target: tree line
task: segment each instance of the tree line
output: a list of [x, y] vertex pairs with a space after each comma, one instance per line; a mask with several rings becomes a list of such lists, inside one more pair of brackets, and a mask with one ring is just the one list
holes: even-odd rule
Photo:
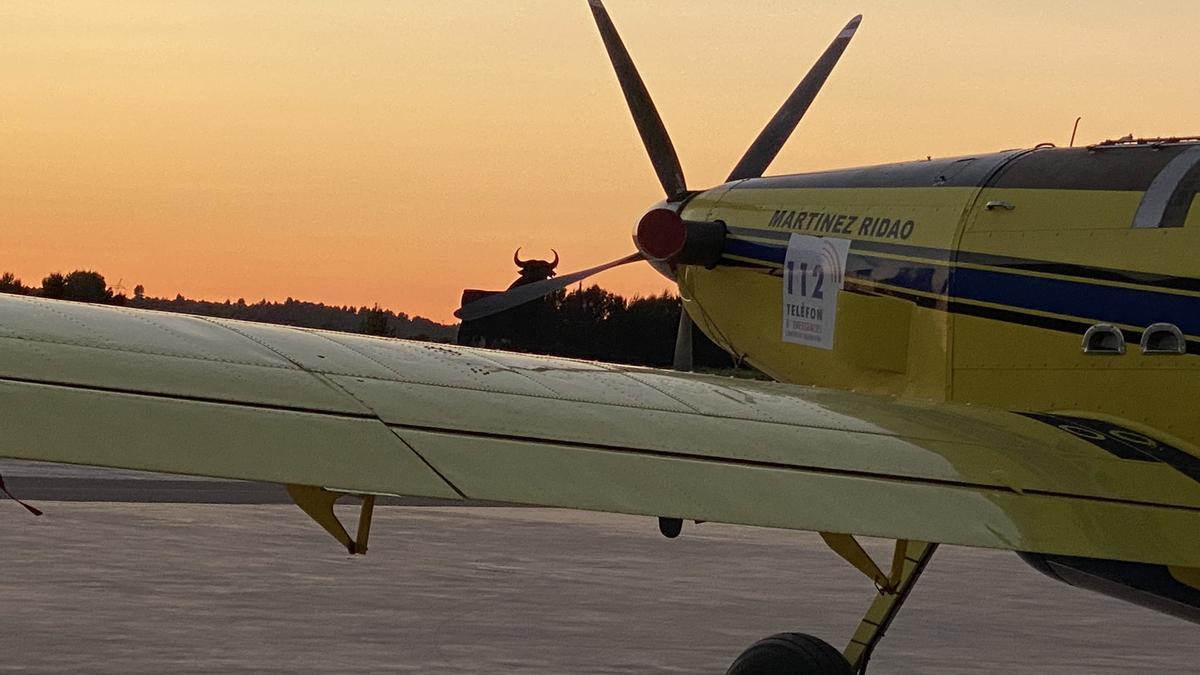
[[[635, 365], [670, 367], [673, 359], [681, 307], [680, 297], [669, 293], [628, 299], [593, 285], [568, 292], [562, 291], [493, 316], [463, 324], [459, 331], [458, 343], [508, 350]], [[704, 369], [729, 369], [737, 365], [729, 354], [712, 342], [700, 330], [693, 330], [694, 366]]]
[[[595, 286], [559, 292], [488, 319], [460, 326], [441, 324], [426, 318], [373, 306], [334, 306], [288, 298], [280, 303], [263, 300], [248, 304], [244, 298], [220, 302], [190, 299], [178, 294], [173, 298], [151, 297], [139, 283], [130, 295], [109, 285], [101, 273], [89, 270], [77, 270], [67, 274], [55, 273], [46, 276], [39, 286], [27, 286], [11, 273], [0, 274], [0, 292], [241, 320], [437, 342], [456, 342], [509, 350], [636, 365], [667, 367], [671, 366], [681, 305], [679, 297], [669, 293], [628, 299]], [[730, 356], [696, 329], [693, 339], [695, 364], [698, 368], [725, 369], [736, 366]]]
[[0, 292], [121, 306], [266, 323], [441, 342], [454, 342], [457, 326], [438, 323], [426, 318], [384, 309], [377, 304], [371, 307], [334, 306], [288, 298], [281, 303], [264, 299], [251, 303], [242, 298], [222, 302], [190, 299], [178, 294], [173, 298], [148, 296], [142, 284], [136, 285], [131, 296], [108, 285], [103, 275], [95, 271], [78, 270], [67, 274], [55, 273], [43, 278], [41, 286], [27, 286], [11, 273], [0, 274]]
[[43, 278], [40, 287], [27, 286], [11, 272], [0, 273], [0, 293], [27, 295], [35, 295], [47, 298], [116, 305], [124, 305], [128, 298], [107, 285], [103, 275], [93, 271], [78, 270], [65, 275], [55, 272]]

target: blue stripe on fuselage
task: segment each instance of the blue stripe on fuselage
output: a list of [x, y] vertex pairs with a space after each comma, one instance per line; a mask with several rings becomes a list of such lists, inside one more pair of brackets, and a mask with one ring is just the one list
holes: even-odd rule
[[[1159, 322], [1173, 323], [1187, 335], [1200, 335], [1200, 298], [1155, 291], [1091, 283], [1084, 280], [1069, 280], [1025, 275], [1021, 273], [963, 268], [951, 268], [949, 264], [896, 260], [856, 248], [853, 241], [847, 264], [847, 278], [883, 283], [907, 290], [949, 296], [954, 300], [984, 302], [1018, 309], [1029, 310], [1139, 327]], [[730, 238], [726, 244], [726, 254], [779, 265], [784, 262], [786, 247]]]
[[1172, 322], [1185, 334], [1200, 335], [1200, 298], [1090, 283], [983, 270], [957, 268], [954, 274], [952, 293], [957, 298], [998, 304], [1143, 328], [1157, 322]]

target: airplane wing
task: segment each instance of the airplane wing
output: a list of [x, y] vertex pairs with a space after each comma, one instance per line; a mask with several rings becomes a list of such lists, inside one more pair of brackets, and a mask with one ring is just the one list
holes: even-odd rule
[[316, 486], [349, 492], [478, 499], [1200, 567], [1200, 461], [1191, 453], [1156, 440], [1138, 455], [1141, 434], [1080, 415], [1034, 415], [940, 403], [914, 403], [855, 393], [172, 314], [0, 295], [0, 456]]

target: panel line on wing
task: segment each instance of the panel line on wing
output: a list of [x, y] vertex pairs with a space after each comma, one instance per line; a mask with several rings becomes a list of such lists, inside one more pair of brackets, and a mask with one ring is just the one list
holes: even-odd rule
[[173, 393], [122, 388], [99, 385], [71, 383], [10, 376], [0, 376], [0, 383], [29, 384], [92, 392], [133, 395], [159, 399], [220, 405], [225, 405], [282, 412], [291, 412], [360, 420], [376, 420], [380, 419], [373, 413], [356, 413], [344, 411], [334, 411], [323, 409], [230, 399], [224, 399]]
[[886, 481], [900, 483], [937, 486], [977, 491], [1003, 492], [1012, 495], [1027, 495], [1169, 509], [1200, 513], [1200, 507], [1115, 497], [1105, 497], [1041, 489], [1019, 489], [1006, 485], [964, 482], [928, 477], [918, 477], [876, 473], [858, 470], [790, 464], [754, 459], [697, 455], [681, 452], [577, 441], [549, 439], [534, 437], [403, 424], [387, 423], [390, 429], [502, 441], [569, 448], [670, 459], [684, 460], [723, 465]]
[[351, 392], [323, 374], [307, 368], [301, 363], [278, 348], [248, 333], [238, 329], [235, 324], [217, 320], [209, 317], [197, 317], [202, 320], [231, 332], [255, 343], [295, 366], [296, 370], [307, 374], [327, 388], [337, 391], [355, 400], [368, 410], [372, 409], [361, 401]]
[[90, 342], [60, 339], [54, 339], [43, 336], [32, 338], [9, 335], [0, 335], [0, 340], [10, 340], [21, 343], [44, 344], [65, 346], [126, 354], [135, 354], [173, 358], [204, 363], [217, 363], [270, 369], [280, 371], [296, 372], [296, 368], [287, 366], [233, 359], [224, 359], [206, 355], [202, 356], [176, 353], [167, 351], [155, 351], [135, 348], [125, 345], [115, 345], [111, 346]]

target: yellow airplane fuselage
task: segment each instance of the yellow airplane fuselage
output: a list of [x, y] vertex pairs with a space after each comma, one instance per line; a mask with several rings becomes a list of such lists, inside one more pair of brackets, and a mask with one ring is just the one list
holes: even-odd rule
[[[937, 401], [972, 403], [1019, 411], [1082, 412], [1196, 451], [1200, 443], [1200, 417], [1192, 408], [1200, 397], [1200, 358], [1200, 210], [1195, 206], [1200, 147], [1186, 142], [1014, 151], [980, 156], [739, 181], [695, 195], [681, 213], [686, 220], [723, 221], [728, 231], [722, 263], [712, 268], [682, 267], [677, 278], [688, 312], [709, 337], [741, 359], [781, 381]], [[782, 341], [782, 263], [792, 233], [851, 240], [845, 282], [839, 296], [833, 349], [826, 350]], [[1186, 341], [1184, 354], [1144, 353], [1139, 344], [1143, 332], [1154, 323], [1178, 326]], [[1115, 325], [1125, 342], [1124, 353], [1083, 353], [1084, 332], [1098, 323]]]

